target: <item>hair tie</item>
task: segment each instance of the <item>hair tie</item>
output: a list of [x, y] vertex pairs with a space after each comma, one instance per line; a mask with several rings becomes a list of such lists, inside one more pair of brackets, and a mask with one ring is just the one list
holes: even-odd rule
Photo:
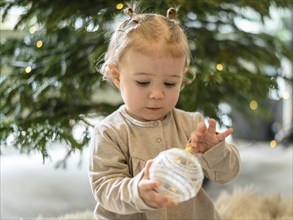
[[132, 21], [136, 21], [134, 22], [140, 23], [142, 20], [134, 11], [130, 6], [124, 10], [124, 14], [128, 15]]
[[167, 12], [167, 18], [168, 18], [172, 20], [176, 20], [176, 18], [177, 12], [175, 8], [169, 8]]
[[132, 8], [131, 7], [127, 7], [129, 8], [124, 9], [124, 14], [127, 15], [132, 18], [133, 14], [134, 13]]

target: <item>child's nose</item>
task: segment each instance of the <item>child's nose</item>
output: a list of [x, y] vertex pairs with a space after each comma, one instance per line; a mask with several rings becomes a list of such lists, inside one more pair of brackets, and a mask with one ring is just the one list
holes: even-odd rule
[[162, 99], [164, 97], [164, 93], [162, 88], [153, 88], [150, 93], [149, 98], [152, 99]]

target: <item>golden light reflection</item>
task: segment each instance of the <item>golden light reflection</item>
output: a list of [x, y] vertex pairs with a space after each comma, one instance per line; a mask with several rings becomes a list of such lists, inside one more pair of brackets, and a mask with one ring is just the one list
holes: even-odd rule
[[25, 69], [26, 74], [27, 73], [30, 73], [32, 71], [32, 67], [31, 66], [27, 66]]
[[222, 71], [224, 67], [223, 66], [222, 64], [218, 64], [217, 63], [216, 68], [218, 71]]
[[275, 140], [271, 140], [269, 144], [272, 149], [276, 147], [277, 147], [277, 141]]
[[33, 25], [32, 27], [30, 27], [29, 31], [32, 35], [33, 34], [36, 32], [36, 29]]
[[43, 44], [43, 43], [40, 39], [38, 42], [37, 40], [36, 46], [39, 48], [41, 48]]
[[250, 109], [252, 110], [256, 110], [258, 107], [258, 103], [254, 100], [253, 99], [250, 103]]
[[116, 6], [116, 9], [120, 10], [125, 6], [121, 3], [118, 3]]
[[283, 99], [287, 100], [288, 98], [289, 100], [290, 96], [289, 92], [285, 91], [283, 94]]

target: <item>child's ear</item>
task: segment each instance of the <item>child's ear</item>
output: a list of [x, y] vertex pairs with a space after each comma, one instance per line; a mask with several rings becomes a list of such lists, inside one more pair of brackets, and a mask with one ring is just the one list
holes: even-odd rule
[[186, 74], [188, 72], [189, 68], [190, 67], [184, 67], [183, 72], [183, 74]]
[[115, 86], [119, 89], [120, 87], [120, 73], [118, 68], [117, 65], [113, 64], [108, 64], [109, 71], [111, 79]]

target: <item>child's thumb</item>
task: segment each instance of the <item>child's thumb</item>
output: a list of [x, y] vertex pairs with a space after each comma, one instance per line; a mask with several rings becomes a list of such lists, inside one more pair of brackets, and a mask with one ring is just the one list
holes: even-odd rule
[[149, 179], [149, 171], [153, 161], [153, 159], [149, 160], [146, 162], [144, 174], [143, 178], [145, 179]]

